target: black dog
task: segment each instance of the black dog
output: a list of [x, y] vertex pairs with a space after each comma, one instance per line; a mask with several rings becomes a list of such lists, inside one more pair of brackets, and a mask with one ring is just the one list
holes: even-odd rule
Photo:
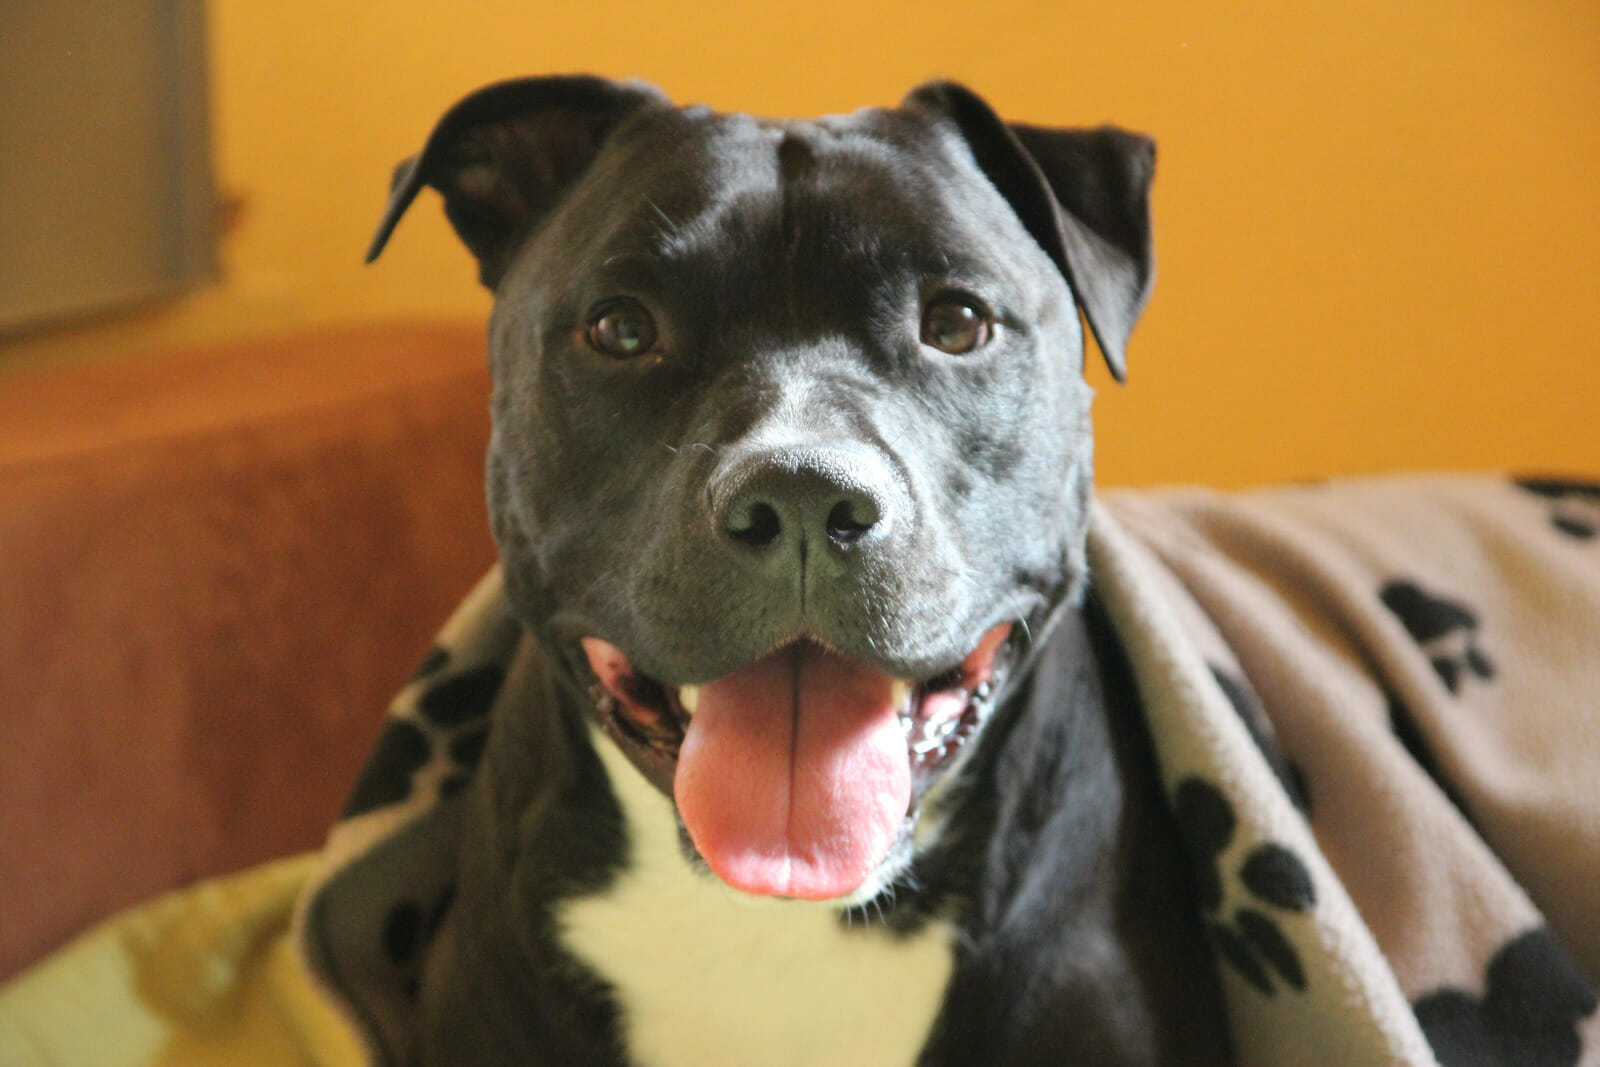
[[1125, 665], [1094, 605], [1083, 562], [1092, 459], [1080, 309], [1119, 380], [1125, 342], [1149, 291], [1151, 142], [1116, 129], [1060, 130], [1003, 124], [972, 92], [948, 83], [918, 88], [899, 108], [798, 123], [674, 108], [649, 87], [580, 77], [516, 80], [475, 93], [442, 118], [421, 155], [402, 166], [373, 256], [422, 186], [434, 186], [496, 299], [490, 337], [496, 394], [488, 492], [509, 595], [541, 650], [521, 662], [519, 687], [542, 698], [499, 716], [468, 801], [459, 888], [423, 976], [424, 1059], [436, 1063], [1203, 1064], [1229, 1060], [1223, 1009]]

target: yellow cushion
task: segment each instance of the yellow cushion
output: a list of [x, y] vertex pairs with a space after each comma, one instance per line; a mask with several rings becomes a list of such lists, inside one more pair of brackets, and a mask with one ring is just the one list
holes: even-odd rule
[[0, 988], [0, 1062], [10, 1067], [206, 1067], [213, 1065], [284, 1065], [288, 1067], [344, 1067], [364, 1062], [359, 1044], [348, 1026], [317, 993], [288, 937], [295, 899], [317, 862], [312, 854], [268, 864], [155, 899], [112, 918]]

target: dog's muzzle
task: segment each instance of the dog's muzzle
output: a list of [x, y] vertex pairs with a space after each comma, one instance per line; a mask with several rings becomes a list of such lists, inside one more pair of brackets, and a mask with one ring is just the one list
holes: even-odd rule
[[648, 776], [673, 796], [691, 839], [714, 873], [735, 888], [758, 894], [822, 900], [845, 897], [860, 888], [916, 814], [916, 802], [935, 776], [976, 733], [990, 711], [1006, 664], [1011, 623], [991, 627], [962, 661], [930, 679], [904, 680], [801, 637], [716, 680], [700, 685], [669, 686], [639, 674], [621, 650], [597, 637], [583, 639], [583, 650], [598, 682], [595, 708], [601, 725]]

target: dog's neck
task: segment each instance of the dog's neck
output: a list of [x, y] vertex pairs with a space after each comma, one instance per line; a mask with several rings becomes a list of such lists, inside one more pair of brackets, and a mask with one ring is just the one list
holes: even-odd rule
[[[957, 971], [931, 1048], [934, 1062], [981, 1062], [993, 1052], [992, 1037], [1014, 1031], [1016, 1006], [1033, 1000], [1038, 982], [1065, 982], [1047, 998], [1058, 1006], [1054, 1020], [1038, 1020], [1037, 1047], [1055, 1050], [1055, 1062], [1203, 1064], [1229, 1062], [1223, 1010], [1198, 924], [1181, 842], [1163, 796], [1130, 667], [1093, 594], [1063, 613], [1036, 662], [1021, 680], [970, 770], [963, 812], [920, 864], [931, 904], [967, 909], [958, 921], [990, 963]], [[1025, 951], [1041, 956], [1040, 965], [1012, 975], [994, 964]], [[1032, 1062], [1023, 1048], [1002, 1062]]]
[[[936, 933], [955, 947], [942, 1007], [927, 1046], [929, 1063], [986, 1062], [999, 1043], [1030, 1034], [1044, 1047], [1081, 1050], [1089, 1062], [1174, 1062], [1197, 1063], [1193, 1049], [1226, 1049], [1210, 966], [1196, 923], [1181, 848], [1164, 805], [1130, 674], [1109, 627], [1091, 599], [1064, 611], [952, 783], [939, 796], [938, 827], [893, 892], [837, 924], [907, 936]], [[557, 684], [542, 654], [531, 648], [512, 670], [528, 693], [561, 700], [560, 715], [508, 715], [496, 724], [464, 832], [462, 889], [440, 957], [424, 986], [435, 1033], [520, 1030], [517, 1020], [538, 1005], [566, 1002], [596, 1024], [588, 1043], [572, 1046], [599, 1063], [617, 1049], [616, 1005], [587, 978], [575, 992], [568, 976], [587, 970], [563, 941], [562, 923], [574, 901], [605, 893], [627, 874], [629, 832], [612, 778], [627, 771], [620, 757], [608, 768], [595, 747], [582, 697]], [[1047, 1018], [1017, 1019], [1023, 1005], [1038, 1002], [1072, 1006]], [[460, 1027], [442, 1020], [463, 1014], [496, 1016], [488, 1028]], [[1041, 966], [1008, 971], [1002, 960], [1042, 954]], [[458, 992], [489, 982], [499, 991], [493, 998], [466, 999]], [[480, 947], [470, 959], [450, 952], [451, 940]]]

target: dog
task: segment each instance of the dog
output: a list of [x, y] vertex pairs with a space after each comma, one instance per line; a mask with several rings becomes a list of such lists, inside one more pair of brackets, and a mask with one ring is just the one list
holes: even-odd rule
[[460, 102], [397, 173], [370, 262], [423, 186], [433, 186], [495, 299], [489, 338], [495, 397], [487, 487], [506, 590], [538, 653], [519, 661], [523, 687], [548, 699], [496, 722], [463, 818], [460, 879], [420, 983], [423, 1063], [1220, 1064], [1230, 1060], [1225, 1013], [1128, 671], [1090, 591], [1084, 559], [1093, 456], [1081, 312], [1116, 378], [1153, 277], [1148, 200], [1155, 146], [1120, 128], [1054, 129], [1004, 123], [975, 93], [950, 82], [918, 87], [900, 106], [811, 121], [771, 121], [673, 105], [646, 84], [545, 76], [492, 85]]
[[973, 92], [946, 82], [915, 89], [898, 108], [794, 123], [673, 106], [644, 84], [560, 76], [495, 84], [457, 104], [398, 172], [369, 260], [425, 185], [434, 187], [494, 296], [489, 504], [501, 561], [454, 612], [416, 676], [401, 691], [296, 911], [296, 938], [312, 975], [379, 1064], [1306, 1064], [1581, 1065], [1600, 1055], [1600, 895], [1600, 755], [1592, 722], [1600, 703], [1598, 486], [1563, 477], [1386, 477], [1234, 493], [1094, 490], [1082, 316], [1116, 377], [1151, 283], [1149, 139], [1112, 128], [1067, 131], [1003, 123]]

